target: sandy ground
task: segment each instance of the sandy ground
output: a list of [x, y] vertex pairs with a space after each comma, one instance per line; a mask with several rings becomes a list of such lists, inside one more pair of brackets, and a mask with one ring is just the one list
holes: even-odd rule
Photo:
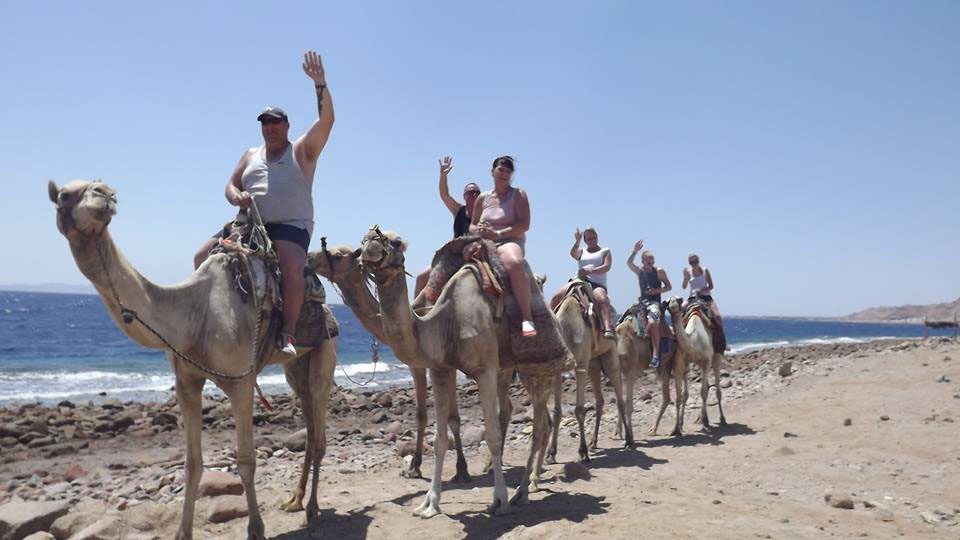
[[[590, 479], [562, 481], [564, 464], [576, 461], [576, 424], [563, 419], [557, 465], [547, 466], [541, 491], [531, 494], [529, 505], [515, 507], [510, 515], [492, 517], [483, 511], [492, 499], [492, 478], [480, 473], [486, 454], [485, 447], [467, 449], [472, 485], [444, 483], [442, 514], [426, 521], [411, 515], [428, 488], [428, 480], [400, 478], [401, 461], [393, 444], [381, 444], [377, 452], [345, 438], [341, 446], [332, 445], [320, 474], [320, 524], [307, 528], [302, 513], [290, 514], [277, 509], [293, 485], [301, 453], [282, 452], [259, 461], [257, 488], [268, 539], [433, 537], [440, 538], [695, 538], [960, 538], [960, 447], [960, 343], [943, 340], [838, 347], [836, 355], [794, 347], [730, 360], [724, 406], [729, 425], [704, 432], [695, 422], [699, 404], [699, 383], [692, 383], [684, 436], [667, 437], [674, 419], [669, 408], [658, 436], [647, 435], [660, 398], [638, 392], [634, 421], [638, 444], [632, 451], [613, 438], [614, 407], [607, 405], [599, 445], [588, 466]], [[168, 466], [159, 472], [179, 483], [179, 436], [175, 430], [148, 437], [129, 436], [100, 441], [72, 456], [40, 458], [23, 455], [0, 466], [0, 501], [31, 497], [16, 488], [31, 469], [61, 470], [69, 461], [90, 470], [98, 466], [117, 473], [115, 479], [104, 474], [100, 491], [125, 487], [123, 469]], [[171, 490], [149, 532], [121, 529], [124, 538], [171, 538], [176, 530], [181, 502]], [[199, 500], [195, 530], [196, 538], [245, 538], [246, 518], [215, 524], [205, 521], [212, 499]], [[128, 524], [147, 503], [104, 497], [97, 501], [80, 497], [75, 512], [112, 512]], [[511, 494], [519, 479], [529, 443], [519, 423], [512, 428], [504, 459]], [[229, 456], [229, 430], [204, 438], [206, 462], [215, 465], [218, 450]], [[852, 496], [854, 509], [835, 508], [824, 500], [826, 492]], [[465, 427], [478, 423], [475, 404], [465, 410]], [[778, 374], [778, 366], [789, 357], [795, 373], [785, 377]], [[446, 458], [444, 478], [454, 476], [454, 454]], [[422, 464], [425, 477], [433, 474], [433, 455]], [[710, 406], [711, 422], [719, 419], [715, 407]], [[565, 410], [573, 404], [570, 393], [565, 396]], [[360, 467], [355, 458], [357, 454], [368, 456]]]

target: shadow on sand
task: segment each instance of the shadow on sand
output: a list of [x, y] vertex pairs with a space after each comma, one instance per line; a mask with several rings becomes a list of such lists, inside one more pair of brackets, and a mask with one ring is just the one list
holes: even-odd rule
[[638, 443], [638, 447], [650, 448], [665, 447], [687, 447], [701, 445], [718, 446], [724, 444], [722, 439], [726, 437], [744, 435], [753, 435], [758, 433], [747, 425], [735, 423], [730, 423], [724, 426], [714, 425], [707, 431], [701, 431], [694, 433], [686, 433], [678, 437], [666, 436], [661, 438], [651, 439]]

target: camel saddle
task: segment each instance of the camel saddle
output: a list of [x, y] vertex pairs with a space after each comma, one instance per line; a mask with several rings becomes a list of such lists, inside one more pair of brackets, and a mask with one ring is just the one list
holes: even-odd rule
[[648, 337], [645, 322], [647, 318], [646, 314], [647, 310], [645, 305], [639, 302], [627, 308], [617, 320], [617, 325], [618, 325], [628, 318], [632, 317], [639, 332], [638, 337], [643, 338]]
[[726, 338], [722, 326], [718, 324], [713, 315], [708, 301], [696, 297], [692, 297], [682, 305], [682, 317], [683, 321], [687, 321], [692, 316], [699, 316], [704, 322], [711, 335], [713, 350], [722, 354], [726, 349]]
[[496, 320], [506, 319], [509, 336], [510, 349], [505, 350], [501, 340], [501, 361], [506, 365], [512, 359], [519, 370], [556, 370], [571, 360], [570, 353], [566, 347], [558, 324], [534, 282], [534, 276], [529, 266], [525, 263], [526, 274], [531, 283], [531, 309], [537, 336], [523, 337], [521, 328], [522, 318], [521, 311], [510, 289], [510, 281], [505, 268], [499, 258], [495, 244], [478, 236], [464, 236], [447, 242], [435, 254], [428, 283], [422, 294], [433, 304], [451, 277], [464, 267], [472, 271], [489, 299], [494, 304], [494, 316]]
[[594, 328], [603, 329], [603, 324], [601, 312], [601, 308], [597, 303], [593, 295], [593, 286], [589, 283], [578, 278], [574, 278], [568, 281], [567, 289], [563, 298], [554, 311], [554, 313], [557, 313], [562, 302], [568, 298], [572, 298], [576, 300], [580, 308], [581, 314], [587, 324]]
[[[235, 288], [245, 303], [252, 295], [255, 303], [270, 314], [267, 336], [275, 336], [279, 331], [282, 319], [282, 299], [280, 293], [280, 276], [276, 254], [264, 228], [254, 224], [245, 210], [241, 210], [234, 221], [227, 223], [219, 234], [220, 241], [210, 250], [210, 254], [224, 253], [231, 256], [227, 266], [233, 276]], [[305, 293], [304, 300], [294, 335], [297, 345], [309, 347], [318, 346], [323, 342], [339, 335], [339, 325], [326, 302], [325, 289], [319, 276], [305, 265], [304, 269]], [[250, 259], [255, 257], [262, 260], [265, 276], [259, 276]]]

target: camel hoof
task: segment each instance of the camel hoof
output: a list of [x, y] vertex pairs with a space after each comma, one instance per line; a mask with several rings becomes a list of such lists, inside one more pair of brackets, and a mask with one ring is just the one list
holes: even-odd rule
[[413, 511], [413, 515], [424, 519], [428, 519], [433, 517], [441, 513], [438, 506], [432, 505], [426, 501]]
[[450, 482], [457, 484], [468, 484], [472, 482], [472, 477], [465, 471], [458, 471], [456, 475], [451, 478]]
[[510, 505], [516, 505], [520, 506], [529, 504], [528, 493], [520, 490], [518, 490], [515, 494], [510, 500]]
[[655, 436], [657, 433], [657, 429], [655, 428], [651, 428], [647, 433], [652, 436]]
[[555, 454], [548, 454], [544, 459], [544, 463], [549, 465], [553, 465], [557, 463]]
[[292, 496], [290, 500], [280, 505], [280, 509], [286, 512], [290, 513], [294, 513], [299, 512], [304, 510], [302, 503], [302, 498], [296, 496]]
[[593, 441], [588, 445], [588, 449], [591, 450], [595, 451], [598, 450], [598, 446], [597, 441]]
[[423, 479], [422, 474], [419, 468], [412, 468], [408, 469], [402, 469], [400, 474], [402, 478], [415, 479]]
[[719, 423], [719, 425], [725, 427], [728, 425], [724, 417], [721, 417]]
[[581, 457], [580, 462], [583, 464], [588, 464], [592, 461], [591, 460], [589, 456], [584, 454], [581, 454], [580, 459]]
[[636, 442], [631, 438], [626, 441], [624, 445], [624, 448], [630, 449], [634, 449], [636, 446]]
[[511, 513], [511, 508], [509, 503], [502, 502], [498, 499], [496, 499], [491, 505], [487, 507], [487, 512], [492, 515], [505, 515]]
[[673, 437], [678, 437], [682, 436], [682, 432], [680, 430], [676, 429], [672, 431], [670, 435]]

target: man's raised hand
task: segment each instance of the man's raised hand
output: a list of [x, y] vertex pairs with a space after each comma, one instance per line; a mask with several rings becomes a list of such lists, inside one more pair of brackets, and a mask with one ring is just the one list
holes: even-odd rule
[[450, 156], [445, 156], [440, 160], [438, 160], [440, 167], [440, 175], [445, 177], [453, 170], [452, 159]]
[[304, 61], [302, 65], [305, 74], [313, 80], [316, 86], [325, 85], [325, 74], [320, 55], [314, 51], [309, 51], [304, 54]]

